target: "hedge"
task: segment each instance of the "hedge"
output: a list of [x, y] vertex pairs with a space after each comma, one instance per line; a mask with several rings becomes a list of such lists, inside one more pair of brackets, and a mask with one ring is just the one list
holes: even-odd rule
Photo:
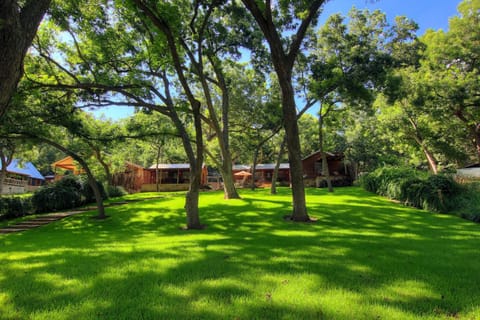
[[13, 196], [11, 197], [0, 197], [0, 220], [12, 219], [14, 218], [21, 217], [27, 215], [31, 213], [32, 209], [31, 197], [17, 197]]
[[409, 168], [382, 167], [360, 178], [360, 184], [367, 190], [389, 198], [397, 200], [407, 205], [436, 212], [448, 212], [457, 209], [458, 201], [458, 196], [461, 194], [462, 188], [459, 184], [455, 182], [451, 176], [443, 175], [432, 175]]
[[[67, 176], [60, 180], [52, 184], [44, 186], [36, 190], [32, 197], [32, 203], [36, 213], [40, 213], [56, 211], [74, 208], [89, 203], [94, 202], [95, 198], [92, 189], [85, 178], [71, 175], [73, 176]], [[97, 183], [104, 199], [107, 198], [103, 185], [98, 182]]]

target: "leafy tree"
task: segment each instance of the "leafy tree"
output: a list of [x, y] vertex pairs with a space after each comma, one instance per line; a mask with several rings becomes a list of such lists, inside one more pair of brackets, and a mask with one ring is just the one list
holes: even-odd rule
[[[196, 98], [186, 76], [182, 61], [185, 56], [181, 45], [178, 41], [177, 34], [179, 24], [175, 19], [180, 17], [181, 8], [174, 4], [165, 3], [156, 9], [169, 14], [157, 16], [155, 10], [144, 6], [137, 12], [137, 4], [129, 3], [112, 3], [105, 0], [100, 7], [96, 1], [87, 1], [79, 5], [76, 1], [65, 1], [52, 9], [52, 18], [48, 26], [48, 35], [44, 32], [40, 34], [36, 43], [37, 55], [33, 57], [39, 70], [43, 71], [43, 75], [34, 80], [38, 86], [76, 96], [77, 107], [93, 107], [117, 105], [131, 106], [148, 109], [162, 114], [170, 118], [180, 136], [190, 164], [190, 188], [186, 198], [187, 228], [192, 229], [202, 228], [198, 210], [198, 200], [203, 159], [203, 144], [200, 101]], [[182, 117], [187, 113], [189, 123], [193, 123], [194, 134], [191, 138]], [[168, 15], [172, 20], [161, 20]], [[65, 57], [61, 62], [57, 57]]]
[[282, 96], [283, 125], [285, 129], [289, 156], [292, 183], [293, 205], [293, 212], [291, 217], [292, 221], [310, 221], [307, 211], [303, 178], [303, 174], [297, 115], [292, 79], [293, 67], [307, 33], [310, 26], [315, 24], [320, 8], [326, 0], [301, 1], [280, 1], [273, 3], [269, 0], [264, 1], [248, 0], [241, 0], [245, 6], [253, 16], [268, 43], [272, 63], [277, 74]]
[[345, 153], [346, 159], [357, 178], [361, 173], [372, 171], [382, 165], [399, 165], [405, 156], [392, 148], [392, 144], [389, 136], [385, 134], [385, 131], [380, 128], [379, 122], [375, 113], [361, 110], [355, 110], [351, 108], [346, 108], [344, 113], [346, 122], [345, 131], [346, 146]]
[[[72, 108], [72, 101], [70, 96], [61, 96], [53, 94], [46, 94], [37, 90], [30, 86], [30, 82], [25, 79], [22, 82], [13, 102], [15, 106], [2, 120], [2, 135], [8, 138], [15, 139], [21, 139], [39, 143], [43, 143], [48, 144], [57, 149], [70, 156], [81, 165], [87, 176], [89, 184], [93, 191], [97, 205], [98, 213], [97, 217], [100, 219], [106, 218], [103, 202], [103, 198], [95, 177], [89, 165], [87, 160], [92, 154], [87, 141], [93, 138], [85, 134], [81, 117], [79, 117], [79, 111]], [[66, 142], [58, 138], [69, 134], [69, 138]], [[27, 73], [30, 66], [27, 65]]]
[[23, 61], [28, 49], [32, 42], [38, 27], [51, 1], [52, 0], [29, 0], [25, 1], [11, 0], [1, 0], [0, 3], [0, 118], [3, 116], [15, 91], [23, 72]]
[[480, 82], [478, 81], [480, 73], [479, 69], [480, 53], [480, 0], [465, 0], [458, 5], [459, 15], [452, 17], [449, 21], [449, 32], [429, 30], [421, 39], [427, 46], [425, 51], [421, 69], [424, 84], [430, 88], [432, 92], [431, 96], [435, 102], [432, 106], [435, 112], [442, 113], [447, 117], [452, 117], [458, 120], [459, 124], [468, 131], [468, 143], [473, 147], [476, 160], [480, 162]]
[[370, 108], [378, 92], [384, 90], [390, 71], [395, 64], [395, 52], [405, 48], [400, 44], [411, 41], [414, 37], [411, 32], [416, 30], [415, 25], [402, 18], [397, 18], [397, 23], [391, 28], [387, 22], [385, 14], [379, 11], [360, 10], [352, 8], [347, 19], [338, 14], [332, 15], [318, 32], [318, 41], [312, 49], [310, 59], [312, 60], [310, 68], [312, 73], [309, 88], [312, 97], [319, 101], [320, 105], [319, 114], [319, 142], [323, 166], [322, 171], [327, 180], [329, 190], [333, 191], [329, 177], [326, 151], [324, 147], [324, 140], [327, 133], [324, 128], [325, 123], [346, 107], [358, 110], [366, 110]]

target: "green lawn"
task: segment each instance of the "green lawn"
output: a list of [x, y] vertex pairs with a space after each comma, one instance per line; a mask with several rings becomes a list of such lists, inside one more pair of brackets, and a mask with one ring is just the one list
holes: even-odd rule
[[201, 218], [208, 228], [200, 231], [184, 231], [183, 195], [166, 194], [161, 198], [106, 209], [110, 218], [104, 221], [89, 219], [95, 213], [89, 212], [68, 218], [44, 227], [18, 234], [0, 235], [0, 319], [429, 319], [480, 319], [480, 225], [448, 215], [439, 215], [401, 206], [357, 188], [337, 188], [333, 195], [318, 189], [307, 189], [308, 212], [319, 220], [314, 224], [297, 224], [283, 221], [282, 217], [291, 212], [289, 189], [281, 189], [279, 195], [270, 196], [267, 190], [250, 191], [241, 190], [242, 200], [223, 200], [223, 194], [218, 192], [201, 194]]

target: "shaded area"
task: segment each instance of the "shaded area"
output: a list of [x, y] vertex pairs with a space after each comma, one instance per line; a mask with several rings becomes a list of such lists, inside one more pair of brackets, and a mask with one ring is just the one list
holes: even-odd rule
[[222, 201], [223, 193], [206, 193], [201, 196], [201, 217], [209, 227], [201, 231], [183, 231], [178, 228], [184, 223], [183, 198], [168, 197], [106, 209], [110, 219], [105, 221], [92, 221], [87, 214], [80, 214], [26, 233], [3, 236], [0, 240], [0, 310], [1, 318], [117, 319], [121, 318], [174, 319], [423, 319], [477, 318], [480, 312], [476, 298], [480, 293], [480, 277], [476, 271], [480, 266], [478, 244], [479, 226], [453, 217], [403, 207], [355, 188], [342, 188], [332, 195], [318, 189], [308, 190], [309, 214], [319, 219], [316, 224], [301, 224], [282, 221], [282, 217], [291, 210], [289, 190], [281, 188], [278, 196], [269, 196], [266, 190], [244, 191], [241, 200]]

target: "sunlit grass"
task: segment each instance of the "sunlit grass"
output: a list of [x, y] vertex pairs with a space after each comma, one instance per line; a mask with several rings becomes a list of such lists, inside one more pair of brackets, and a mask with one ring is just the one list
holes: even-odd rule
[[221, 192], [209, 192], [201, 194], [201, 218], [207, 229], [199, 231], [185, 231], [181, 228], [185, 223], [183, 194], [139, 194], [143, 198], [159, 198], [107, 208], [108, 220], [100, 221], [89, 218], [96, 213], [90, 212], [70, 217], [47, 226], [21, 233], [0, 236], [0, 319], [458, 319], [480, 319], [480, 274], [479, 225], [451, 216], [434, 214], [400, 206], [356, 188], [338, 188], [333, 195], [318, 189], [307, 190], [309, 214], [318, 218], [318, 223], [310, 224], [285, 222], [282, 217], [291, 211], [291, 195], [289, 189], [281, 189], [279, 195], [271, 196], [267, 190], [241, 190], [242, 199], [225, 201]]

